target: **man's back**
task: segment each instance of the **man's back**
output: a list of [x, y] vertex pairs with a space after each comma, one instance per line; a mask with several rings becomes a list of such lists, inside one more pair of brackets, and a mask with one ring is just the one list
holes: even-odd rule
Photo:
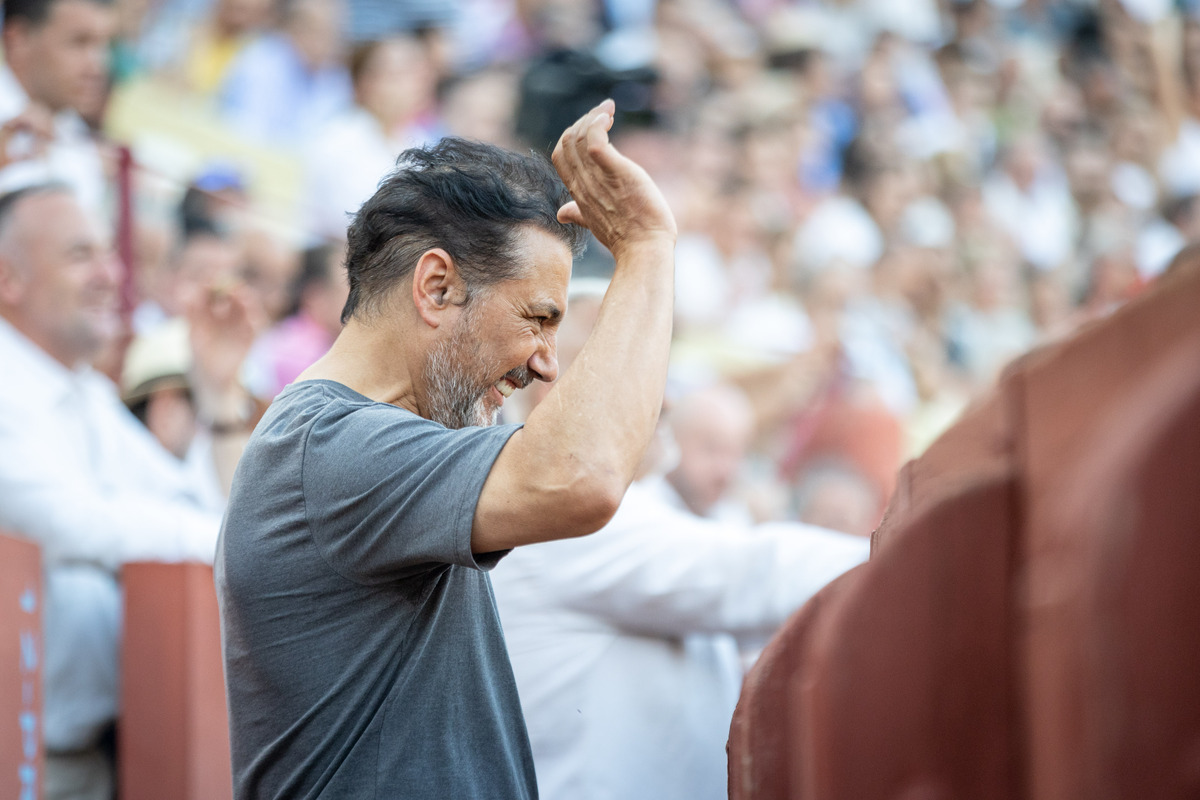
[[513, 427], [449, 429], [401, 409], [372, 401], [332, 381], [307, 381], [289, 386], [268, 411], [248, 446], [239, 469], [218, 552], [216, 572], [222, 614], [237, 797], [412, 797], [515, 798], [536, 796], [532, 760], [486, 571], [501, 555], [473, 557], [470, 542], [475, 503], [495, 457], [513, 432]]

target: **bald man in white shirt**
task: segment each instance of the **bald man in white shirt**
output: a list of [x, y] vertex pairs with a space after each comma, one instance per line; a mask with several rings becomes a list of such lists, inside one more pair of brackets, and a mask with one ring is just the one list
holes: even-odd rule
[[[117, 269], [114, 256], [69, 187], [51, 183], [0, 196], [0, 432], [0, 526], [41, 545], [47, 578], [44, 738], [47, 752], [46, 797], [107, 798], [112, 794], [111, 765], [98, 747], [116, 716], [120, 597], [116, 573], [122, 563], [137, 560], [212, 562], [221, 511], [179, 461], [161, 447], [121, 403], [115, 386], [89, 364], [119, 332]], [[200, 325], [196, 375], [208, 415], [237, 407], [240, 389], [211, 369], [222, 359], [236, 360], [237, 347], [248, 348], [250, 332], [237, 312], [221, 320], [196, 318]]]
[[[594, 535], [517, 548], [493, 572], [494, 589], [533, 750], [542, 800], [701, 800], [727, 797], [725, 744], [742, 677], [735, 636], [756, 647], [825, 583], [867, 558], [867, 540], [799, 524], [744, 526], [703, 518], [691, 512], [660, 477], [669, 460], [669, 437], [653, 447], [613, 519]], [[568, 365], [597, 315], [597, 292], [572, 291], [570, 309], [559, 331], [559, 363]]]

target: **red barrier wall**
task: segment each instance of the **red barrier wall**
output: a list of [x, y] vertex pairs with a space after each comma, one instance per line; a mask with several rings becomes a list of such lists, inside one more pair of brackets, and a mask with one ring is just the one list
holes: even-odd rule
[[0, 797], [18, 800], [34, 800], [41, 797], [41, 782], [44, 759], [42, 735], [42, 621], [43, 587], [40, 550], [35, 544], [0, 533]]
[[1070, 339], [1036, 351], [1008, 368], [995, 391], [902, 472], [883, 522], [873, 538], [872, 560], [824, 591], [787, 623], [748, 678], [730, 733], [730, 794], [736, 800], [833, 800], [999, 798], [1022, 800], [1177, 800], [1200, 797], [1200, 557], [1200, 249], [1194, 246], [1145, 294]]
[[124, 567], [125, 619], [122, 646], [122, 682], [120, 744], [120, 783], [122, 800], [221, 800], [233, 797], [227, 717], [220, 646], [219, 617], [211, 567], [198, 564], [137, 563]]

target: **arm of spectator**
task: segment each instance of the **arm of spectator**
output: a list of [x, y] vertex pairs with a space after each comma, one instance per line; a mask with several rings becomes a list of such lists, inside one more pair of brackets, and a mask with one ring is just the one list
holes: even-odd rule
[[664, 391], [673, 311], [673, 251], [677, 228], [665, 200], [644, 170], [615, 150], [607, 138], [616, 107], [607, 100], [563, 133], [552, 158], [574, 200], [559, 210], [560, 221], [586, 225], [615, 256], [615, 272], [590, 337], [576, 359], [501, 452], [482, 490], [475, 517], [471, 544], [477, 553], [523, 544], [590, 533], [602, 527], [616, 511], [655, 429]]
[[541, 569], [535, 579], [548, 588], [547, 600], [601, 619], [620, 628], [647, 635], [681, 637], [689, 634], [727, 632], [748, 639], [770, 634], [825, 584], [868, 558], [869, 540], [796, 523], [774, 523], [754, 529], [728, 525], [636, 499], [637, 486], [607, 528], [585, 539], [539, 545]]
[[[220, 521], [219, 513], [203, 510], [194, 500], [164, 487], [162, 493], [117, 488], [130, 483], [122, 476], [115, 480], [85, 472], [80, 463], [68, 458], [40, 438], [12, 432], [12, 427], [35, 426], [37, 421], [25, 419], [0, 420], [0, 441], [4, 441], [4, 456], [0, 461], [0, 525], [41, 545], [46, 563], [86, 562], [116, 571], [122, 563], [139, 560], [212, 562]], [[126, 445], [136, 448], [138, 443], [126, 437]], [[143, 431], [134, 431], [129, 436], [149, 436]], [[139, 424], [130, 417], [128, 423], [131, 427]], [[165, 462], [163, 472], [173, 466]], [[158, 453], [164, 462], [170, 457]]]
[[197, 294], [189, 303], [187, 312], [193, 357], [191, 380], [199, 419], [210, 428], [213, 436], [212, 446], [214, 465], [222, 491], [228, 497], [234, 471], [257, 416], [255, 403], [239, 380], [240, 369], [263, 324], [262, 315], [251, 299], [245, 286], [237, 286], [230, 289], [216, 288]]

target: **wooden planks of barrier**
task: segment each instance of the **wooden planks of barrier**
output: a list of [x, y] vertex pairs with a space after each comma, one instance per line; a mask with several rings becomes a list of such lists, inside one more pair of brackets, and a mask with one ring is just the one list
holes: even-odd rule
[[179, 564], [135, 563], [124, 567], [125, 617], [122, 647], [122, 681], [119, 767], [121, 800], [222, 800], [233, 797], [227, 716], [220, 645], [219, 618], [211, 566], [192, 563]]
[[40, 552], [38, 545], [0, 533], [0, 797], [22, 800], [34, 800], [41, 797], [41, 782], [44, 759], [42, 728], [42, 622], [43, 588]]
[[[1001, 797], [1019, 800], [1120, 800], [1150, 797], [1174, 800], [1200, 796], [1200, 694], [1194, 678], [1200, 668], [1200, 493], [1194, 491], [1200, 453], [1200, 247], [1192, 245], [1148, 293], [1069, 338], [1028, 355], [1009, 368], [994, 393], [901, 473], [897, 491], [873, 542], [872, 559], [840, 593], [836, 581], [792, 619], [765, 651], [780, 656], [749, 677], [730, 735], [730, 777], [735, 800]], [[791, 673], [791, 691], [780, 692], [780, 682]]]

